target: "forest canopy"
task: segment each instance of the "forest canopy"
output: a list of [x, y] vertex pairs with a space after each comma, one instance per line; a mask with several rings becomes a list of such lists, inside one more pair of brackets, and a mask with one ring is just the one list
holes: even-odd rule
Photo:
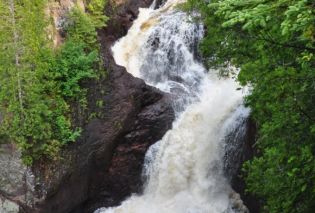
[[244, 173], [248, 191], [260, 197], [263, 202], [265, 212], [313, 212], [315, 205], [315, 114], [315, 2], [311, 0], [214, 0], [210, 1], [198, 0], [190, 0], [183, 6], [190, 11], [198, 10], [206, 28], [206, 35], [200, 47], [201, 52], [207, 59], [206, 63], [210, 67], [219, 68], [228, 74], [228, 64], [241, 68], [238, 79], [241, 84], [250, 86], [251, 94], [247, 96], [245, 102], [252, 110], [252, 114], [259, 128], [258, 139], [255, 146], [258, 150], [258, 156], [244, 165]]

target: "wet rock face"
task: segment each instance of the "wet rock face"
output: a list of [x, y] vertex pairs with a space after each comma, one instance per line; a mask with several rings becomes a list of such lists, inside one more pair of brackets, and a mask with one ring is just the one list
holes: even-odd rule
[[45, 12], [46, 16], [50, 18], [52, 21], [49, 26], [48, 29], [48, 35], [53, 42], [54, 47], [56, 48], [61, 45], [64, 41], [64, 34], [63, 25], [67, 15], [71, 8], [72, 8], [76, 5], [84, 11], [85, 9], [84, 1], [82, 0], [57, 0], [55, 1], [49, 1], [45, 10]]
[[4, 198], [1, 198], [0, 196], [0, 212], [11, 213], [18, 213], [20, 209], [20, 207], [15, 203], [11, 201]]
[[22, 163], [20, 151], [12, 144], [1, 144], [0, 147], [0, 211], [6, 213], [6, 212], [15, 213], [29, 209], [28, 206], [34, 204], [34, 195], [33, 197], [34, 189], [34, 177], [30, 169], [28, 168]]
[[114, 71], [121, 72], [119, 76], [111, 76], [111, 91], [103, 97], [106, 104], [105, 119], [94, 119], [87, 125], [81, 140], [64, 151], [62, 161], [56, 165], [39, 165], [34, 168], [37, 177], [40, 179], [38, 189], [41, 202], [36, 205], [40, 212], [76, 212], [80, 213], [92, 212], [97, 208], [101, 206], [109, 206], [120, 202], [127, 196], [140, 190], [142, 184], [141, 179], [141, 171], [145, 153], [148, 147], [163, 136], [166, 131], [170, 128], [174, 115], [171, 107], [168, 103], [167, 98], [161, 93], [147, 86], [140, 80], [133, 78], [121, 68]]
[[155, 9], [156, 9], [164, 5], [167, 1], [168, 0], [155, 0], [154, 10]]
[[1, 189], [9, 194], [17, 197], [25, 192], [25, 186], [24, 181], [27, 168], [23, 164], [21, 160], [21, 155], [20, 153], [14, 145], [10, 144], [2, 144], [0, 150], [0, 169], [1, 167], [0, 176], [0, 181]]
[[254, 145], [256, 141], [257, 133], [256, 125], [252, 118], [248, 118], [241, 124], [229, 135], [226, 141], [225, 153], [224, 160], [224, 171], [233, 189], [243, 202], [250, 212], [255, 213], [260, 211], [260, 207], [259, 200], [254, 196], [245, 192], [245, 182], [243, 178], [241, 169], [244, 162], [249, 160], [253, 158], [257, 154]]
[[152, 4], [153, 0], [113, 0], [109, 2], [109, 4], [106, 9], [106, 14], [111, 17], [110, 24], [109, 23], [110, 26], [106, 28], [106, 32], [112, 31], [110, 32], [113, 32], [107, 35], [113, 35], [117, 39], [125, 35], [135, 19], [137, 18], [139, 12], [139, 8], [146, 8], [150, 6]]
[[[142, 187], [141, 172], [145, 153], [149, 146], [161, 138], [171, 126], [174, 115], [169, 99], [167, 95], [147, 85], [141, 80], [133, 77], [122, 67], [115, 64], [110, 49], [114, 41], [126, 34], [128, 29], [137, 15], [139, 7], [148, 7], [153, 0], [123, 0], [117, 5], [112, 1], [106, 9], [106, 13], [111, 19], [106, 28], [99, 31], [99, 36], [102, 54], [104, 58], [105, 68], [108, 72], [108, 76], [98, 81], [84, 82], [88, 88], [88, 109], [91, 115], [96, 112], [84, 126], [82, 135], [78, 141], [69, 145], [62, 151], [60, 159], [54, 162], [46, 161], [36, 162], [32, 168], [27, 168], [22, 164], [18, 150], [13, 145], [1, 145], [3, 152], [0, 151], [0, 212], [60, 213], [72, 212], [79, 213], [93, 212], [97, 208], [101, 206], [108, 206], [117, 204], [132, 193], [140, 192]], [[83, 119], [78, 116], [76, 122], [82, 124]]]
[[[173, 113], [169, 105], [166, 103], [164, 98], [160, 99], [160, 95], [153, 95], [147, 88], [143, 88], [144, 96], [141, 102], [143, 110], [136, 115], [136, 117], [128, 117], [131, 115], [126, 113], [126, 117], [125, 124], [115, 123], [116, 128], [124, 128], [123, 133], [113, 142], [119, 144], [114, 151], [109, 165], [105, 167], [103, 165], [105, 175], [95, 176], [93, 182], [99, 181], [98, 188], [92, 189], [96, 192], [89, 200], [74, 211], [72, 212], [92, 212], [100, 207], [117, 205], [132, 193], [139, 193], [143, 184], [141, 178], [142, 167], [145, 154], [150, 145], [160, 139], [169, 128], [171, 128], [171, 122], [173, 118]], [[122, 110], [118, 108], [117, 111]]]

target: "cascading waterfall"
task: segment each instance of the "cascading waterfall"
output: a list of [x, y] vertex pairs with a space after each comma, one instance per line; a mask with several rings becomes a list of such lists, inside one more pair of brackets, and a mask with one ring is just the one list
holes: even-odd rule
[[171, 130], [167, 132], [163, 138], [152, 146], [147, 153], [144, 164], [144, 175], [147, 179], [143, 195], [133, 195], [119, 206], [112, 208], [102, 208], [96, 211], [104, 213], [189, 213], [210, 213], [235, 212], [231, 195], [232, 191], [223, 173], [224, 140], [226, 135], [238, 126], [249, 115], [249, 110], [242, 106], [244, 92], [237, 90], [238, 84], [231, 78], [219, 78], [215, 71], [207, 72], [201, 63], [196, 60], [196, 48], [204, 33], [202, 25], [192, 22], [186, 14], [176, 9], [181, 0], [169, 0], [160, 9], [154, 9], [154, 5], [148, 9], [140, 9], [139, 16], [125, 37], [119, 40], [113, 47], [113, 52], [116, 63], [123, 66], [133, 75], [143, 79], [146, 83], [172, 95], [174, 111], [176, 112], [176, 119]]

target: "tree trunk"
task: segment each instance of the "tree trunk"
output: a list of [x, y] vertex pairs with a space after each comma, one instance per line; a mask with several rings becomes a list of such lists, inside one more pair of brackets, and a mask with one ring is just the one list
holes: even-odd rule
[[13, 30], [14, 49], [15, 53], [15, 62], [17, 74], [18, 93], [18, 98], [21, 112], [23, 112], [23, 100], [22, 89], [20, 71], [20, 65], [18, 41], [19, 38], [16, 26], [15, 9], [15, 7], [14, 0], [9, 0], [9, 6], [11, 17], [11, 22]]

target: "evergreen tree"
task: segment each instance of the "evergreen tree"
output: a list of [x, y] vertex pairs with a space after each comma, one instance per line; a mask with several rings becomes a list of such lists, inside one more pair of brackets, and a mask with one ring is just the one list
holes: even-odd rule
[[53, 53], [50, 48], [50, 42], [47, 37], [45, 30], [48, 23], [45, 16], [44, 11], [47, 2], [43, 0], [7, 0], [0, 3], [1, 31], [0, 36], [0, 46], [1, 50], [0, 61], [0, 110], [2, 118], [1, 120], [0, 133], [14, 142], [18, 144], [22, 151], [24, 162], [28, 164], [44, 156], [50, 158], [56, 157], [60, 147], [68, 142], [75, 140], [79, 132], [72, 130], [71, 123], [69, 117], [69, 107], [62, 95], [59, 86], [55, 79], [54, 73], [49, 71], [53, 61]]

